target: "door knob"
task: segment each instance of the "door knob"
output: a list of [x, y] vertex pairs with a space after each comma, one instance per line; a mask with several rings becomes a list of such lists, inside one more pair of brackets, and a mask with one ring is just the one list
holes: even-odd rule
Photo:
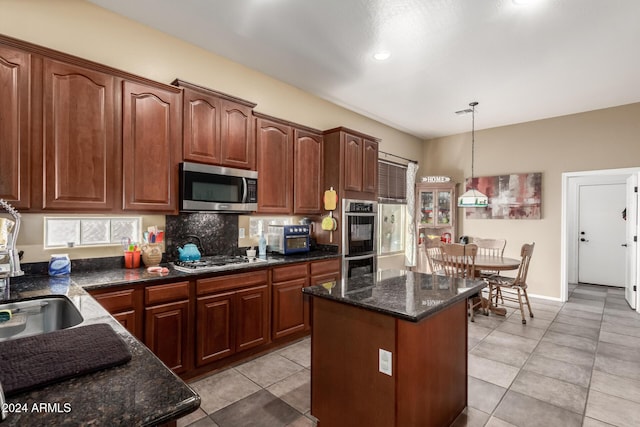
[[583, 242], [588, 242], [588, 240], [584, 238], [581, 238], [580, 241]]
[[627, 243], [623, 244], [620, 246], [626, 247], [629, 245], [625, 244]]

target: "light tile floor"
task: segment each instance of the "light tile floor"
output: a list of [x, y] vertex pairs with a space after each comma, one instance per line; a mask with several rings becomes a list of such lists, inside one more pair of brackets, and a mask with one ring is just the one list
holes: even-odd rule
[[[640, 315], [631, 310], [624, 299], [624, 289], [585, 285], [572, 285], [567, 304], [532, 298], [533, 319], [527, 317], [527, 325], [522, 325], [519, 311], [509, 308], [505, 317], [476, 315], [468, 330], [468, 406], [451, 427], [566, 426], [640, 426]], [[266, 426], [314, 426], [310, 413], [310, 340], [306, 338], [287, 347], [192, 383], [202, 399], [201, 409], [178, 421], [178, 426]]]

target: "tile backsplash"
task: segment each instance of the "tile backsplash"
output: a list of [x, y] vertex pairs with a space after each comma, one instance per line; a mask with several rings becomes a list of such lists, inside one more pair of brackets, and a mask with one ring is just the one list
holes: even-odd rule
[[165, 231], [166, 245], [166, 257], [168, 261], [173, 261], [178, 259], [177, 247], [181, 247], [187, 243], [195, 243], [199, 248], [203, 256], [216, 255], [240, 255], [238, 245], [238, 214], [194, 213], [182, 213], [178, 215], [167, 215]]

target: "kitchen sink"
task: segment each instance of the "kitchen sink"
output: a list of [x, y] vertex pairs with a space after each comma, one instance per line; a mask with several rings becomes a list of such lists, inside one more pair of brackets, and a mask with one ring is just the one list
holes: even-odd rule
[[0, 310], [11, 310], [11, 320], [0, 321], [0, 341], [5, 341], [23, 337], [42, 334], [79, 325], [84, 319], [74, 304], [66, 296], [51, 296], [42, 298], [38, 298], [8, 303], [0, 304]]

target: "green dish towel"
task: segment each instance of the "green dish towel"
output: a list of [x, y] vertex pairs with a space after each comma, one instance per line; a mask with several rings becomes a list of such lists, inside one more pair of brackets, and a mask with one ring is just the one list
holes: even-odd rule
[[55, 331], [45, 334], [0, 342], [0, 382], [7, 396], [42, 387], [89, 373], [127, 363], [131, 358], [131, 354], [126, 344], [110, 325], [101, 323]]

